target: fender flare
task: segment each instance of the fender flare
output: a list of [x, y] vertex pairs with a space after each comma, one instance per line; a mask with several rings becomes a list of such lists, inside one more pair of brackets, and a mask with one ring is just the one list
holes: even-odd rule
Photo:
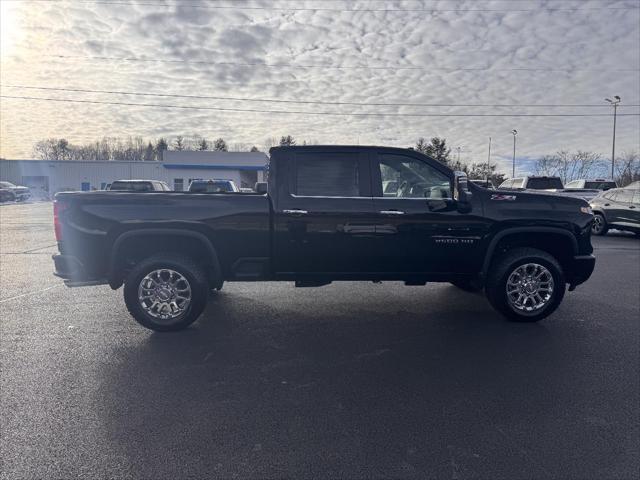
[[166, 236], [187, 237], [196, 239], [204, 246], [207, 251], [210, 262], [214, 269], [214, 284], [222, 284], [222, 274], [221, 267], [217, 253], [211, 241], [202, 233], [197, 231], [171, 228], [141, 228], [139, 229], [126, 231], [118, 236], [113, 243], [109, 263], [109, 269], [108, 273], [109, 283], [112, 288], [118, 288], [121, 284], [121, 280], [115, 280], [114, 276], [118, 268], [119, 252], [125, 242], [132, 238], [149, 235], [160, 236]]
[[500, 240], [512, 234], [527, 233], [540, 233], [559, 234], [567, 237], [570, 241], [572, 248], [572, 252], [574, 256], [578, 254], [578, 244], [574, 235], [569, 231], [561, 228], [553, 227], [514, 227], [505, 229], [498, 232], [494, 235], [489, 244], [487, 249], [482, 268], [482, 275], [485, 279], [496, 248]]

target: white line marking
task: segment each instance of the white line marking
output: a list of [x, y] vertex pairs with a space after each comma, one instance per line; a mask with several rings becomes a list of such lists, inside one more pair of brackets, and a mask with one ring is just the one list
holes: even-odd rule
[[12, 300], [24, 297], [41, 293], [52, 289], [58, 287], [62, 286], [62, 284], [58, 284], [43, 289], [38, 291], [29, 292], [19, 295], [12, 297], [6, 299], [0, 300], [0, 303], [4, 303]]

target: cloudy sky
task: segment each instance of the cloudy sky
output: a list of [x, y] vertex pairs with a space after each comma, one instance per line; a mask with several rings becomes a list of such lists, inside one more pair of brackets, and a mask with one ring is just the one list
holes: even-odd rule
[[[518, 129], [517, 158], [525, 171], [530, 159], [561, 149], [587, 149], [611, 156], [612, 117], [603, 97], [617, 95], [623, 97], [618, 119], [617, 152], [640, 149], [640, 0], [337, 0], [185, 1], [167, 0], [23, 1], [0, 0], [2, 33], [1, 40], [0, 156], [7, 158], [30, 158], [33, 142], [48, 137], [64, 137], [75, 144], [107, 136], [140, 136], [152, 138], [199, 134], [211, 139], [222, 137], [229, 143], [266, 144], [270, 138], [288, 134], [313, 142], [410, 146], [419, 137], [444, 136], [465, 161], [485, 161], [489, 136], [493, 138], [492, 157], [506, 172], [512, 158], [512, 129]], [[147, 96], [91, 92], [85, 90], [142, 93]], [[50, 99], [76, 100], [107, 103], [54, 102]], [[601, 116], [506, 116], [511, 115], [569, 115], [605, 115]], [[37, 97], [51, 100], [18, 99], [6, 97]]]

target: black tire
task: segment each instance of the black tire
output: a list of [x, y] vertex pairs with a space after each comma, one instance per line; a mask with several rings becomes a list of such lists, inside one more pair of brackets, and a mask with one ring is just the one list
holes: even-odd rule
[[[158, 254], [148, 258], [135, 265], [126, 278], [124, 288], [124, 298], [128, 311], [138, 323], [147, 328], [156, 331], [176, 331], [184, 329], [194, 322], [201, 314], [207, 303], [209, 292], [209, 287], [205, 273], [190, 257], [172, 253]], [[163, 320], [149, 313], [142, 305], [138, 295], [138, 290], [143, 280], [150, 273], [162, 269], [168, 269], [176, 272], [186, 279], [191, 290], [191, 299], [185, 310], [172, 318]]]
[[608, 230], [608, 226], [606, 221], [604, 217], [601, 213], [595, 213], [591, 228], [591, 233], [594, 235], [601, 236], [606, 235]]
[[456, 287], [464, 291], [474, 293], [472, 292], [477, 292], [481, 290], [481, 287], [480, 287], [471, 280], [457, 280], [449, 282]]
[[[566, 288], [565, 276], [559, 263], [553, 256], [544, 251], [532, 248], [515, 248], [508, 251], [502, 256], [494, 261], [487, 279], [485, 290], [488, 299], [492, 306], [509, 320], [517, 322], [536, 322], [546, 317], [555, 311], [563, 299]], [[510, 303], [507, 293], [507, 281], [512, 273], [519, 267], [526, 264], [536, 264], [544, 267], [552, 276], [554, 285], [550, 297], [542, 307], [538, 310], [526, 312], [517, 308]]]

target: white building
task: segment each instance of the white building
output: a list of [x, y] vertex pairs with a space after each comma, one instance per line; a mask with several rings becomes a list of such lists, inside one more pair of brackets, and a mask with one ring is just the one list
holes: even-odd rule
[[165, 151], [163, 161], [157, 162], [99, 161], [53, 161], [31, 160], [0, 160], [0, 180], [30, 187], [35, 196], [49, 196], [60, 191], [104, 189], [106, 185], [120, 179], [144, 179], [165, 181], [174, 191], [186, 190], [191, 179], [223, 179], [232, 180], [240, 187], [253, 187], [256, 182], [264, 180], [268, 161], [267, 154], [260, 152]]

